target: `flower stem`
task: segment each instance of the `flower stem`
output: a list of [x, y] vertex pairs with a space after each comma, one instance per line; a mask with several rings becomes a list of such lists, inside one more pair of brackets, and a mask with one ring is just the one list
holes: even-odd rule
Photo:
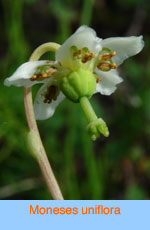
[[[24, 88], [24, 102], [26, 115], [28, 124], [30, 131], [31, 134], [32, 132], [34, 136], [37, 141], [32, 141], [31, 137], [32, 144], [30, 144], [30, 148], [36, 158], [38, 162], [44, 177], [50, 193], [53, 199], [58, 200], [63, 200], [63, 198], [62, 194], [55, 177], [50, 164], [47, 157], [44, 147], [42, 143], [41, 139], [37, 125], [34, 114], [33, 104], [32, 97], [32, 89], [30, 88]], [[46, 43], [40, 46], [34, 51], [29, 60], [31, 61], [35, 61], [39, 59], [43, 54], [49, 51], [56, 51], [60, 46], [59, 44], [53, 43]], [[38, 149], [37, 145], [38, 146], [40, 147]]]
[[89, 122], [95, 121], [97, 118], [97, 117], [89, 101], [87, 97], [81, 97], [80, 102], [82, 108]]
[[31, 56], [29, 60], [31, 61], [35, 61], [39, 59], [40, 59], [41, 56], [47, 52], [51, 51], [55, 52], [60, 46], [60, 45], [56, 43], [48, 42], [49, 43], [45, 43], [41, 45], [37, 48], [35, 49]]

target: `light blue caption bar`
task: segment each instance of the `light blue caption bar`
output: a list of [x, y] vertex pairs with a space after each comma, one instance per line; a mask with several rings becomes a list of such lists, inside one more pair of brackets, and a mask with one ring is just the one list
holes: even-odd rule
[[32, 229], [56, 229], [54, 230], [61, 229], [77, 230], [84, 229], [117, 229], [122, 230], [126, 229], [131, 230], [129, 229], [143, 230], [150, 229], [149, 225], [150, 213], [149, 209], [150, 201], [0, 201], [0, 229], [13, 229], [17, 230]]

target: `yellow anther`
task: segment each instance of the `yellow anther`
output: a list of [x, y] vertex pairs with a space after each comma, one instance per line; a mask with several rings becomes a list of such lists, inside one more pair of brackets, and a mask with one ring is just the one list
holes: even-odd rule
[[37, 75], [33, 75], [30, 79], [32, 81], [36, 80], [37, 79]]
[[85, 63], [89, 61], [94, 57], [94, 53], [87, 53], [83, 56], [82, 61], [82, 63]]
[[48, 78], [52, 76], [56, 71], [56, 69], [50, 68], [49, 71], [48, 71], [43, 74], [37, 73], [39, 74], [35, 74], [29, 79], [32, 81], [41, 81], [45, 79], [46, 78]]
[[112, 63], [111, 66], [112, 69], [117, 69], [117, 65], [114, 63]]
[[98, 61], [107, 61], [111, 59], [112, 57], [116, 55], [116, 52], [115, 51], [111, 53], [108, 53], [100, 55], [98, 59], [100, 60]]
[[102, 70], [103, 71], [108, 71], [112, 69], [116, 69], [117, 67], [118, 66], [114, 63], [112, 64], [110, 63], [102, 62], [97, 65], [98, 69]]
[[109, 63], [102, 62], [97, 65], [98, 69], [102, 70], [103, 71], [109, 71], [111, 68], [111, 64]]
[[47, 78], [48, 74], [46, 73], [42, 75], [43, 78]]
[[96, 77], [96, 83], [98, 83], [102, 81], [102, 78]]
[[114, 56], [116, 56], [116, 51], [113, 51], [111, 54], [112, 58]]
[[105, 54], [99, 57], [99, 61], [106, 61], [110, 59], [111, 58], [110, 54]]
[[81, 55], [82, 51], [81, 49], [78, 50], [73, 53], [74, 58], [75, 57]]

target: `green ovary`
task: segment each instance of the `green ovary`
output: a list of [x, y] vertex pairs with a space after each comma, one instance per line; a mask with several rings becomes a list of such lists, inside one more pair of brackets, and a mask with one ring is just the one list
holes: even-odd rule
[[72, 72], [68, 75], [64, 77], [63, 78], [60, 84], [60, 87], [65, 96], [74, 102], [79, 102], [80, 98], [82, 97], [86, 97], [90, 98], [92, 96], [96, 89], [96, 80], [94, 76], [90, 71], [82, 69], [79, 69], [79, 70]]

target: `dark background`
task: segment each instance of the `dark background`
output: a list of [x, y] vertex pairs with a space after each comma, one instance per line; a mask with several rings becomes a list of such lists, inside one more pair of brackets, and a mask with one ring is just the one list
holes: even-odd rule
[[[6, 88], [3, 84], [4, 79], [10, 76], [19, 65], [27, 61], [32, 51], [38, 46], [43, 43], [51, 41], [62, 44], [68, 36], [74, 32], [80, 25], [85, 24], [90, 26], [95, 29], [99, 37], [105, 38], [119, 36], [144, 35], [145, 46], [141, 53], [127, 60], [120, 68], [121, 75], [124, 79], [123, 83], [119, 85], [115, 93], [110, 96], [94, 95], [91, 101], [98, 116], [102, 116], [109, 126], [110, 134], [109, 138], [102, 137], [95, 142], [92, 142], [85, 130], [87, 123], [79, 104], [74, 104], [66, 99], [57, 109], [55, 114], [51, 119], [38, 122], [40, 132], [55, 174], [57, 178], [65, 198], [66, 199], [150, 199], [150, 150], [150, 93], [149, 89], [150, 65], [150, 2], [137, 0], [94, 0], [75, 1], [63, 0], [1, 0], [0, 3], [0, 199], [50, 199], [47, 188], [44, 182], [38, 165], [34, 159], [30, 154], [26, 146], [26, 134], [28, 130], [25, 115], [23, 101], [23, 89], [15, 87]], [[51, 59], [52, 55], [47, 54], [44, 58]], [[39, 87], [34, 86], [34, 95]]]

